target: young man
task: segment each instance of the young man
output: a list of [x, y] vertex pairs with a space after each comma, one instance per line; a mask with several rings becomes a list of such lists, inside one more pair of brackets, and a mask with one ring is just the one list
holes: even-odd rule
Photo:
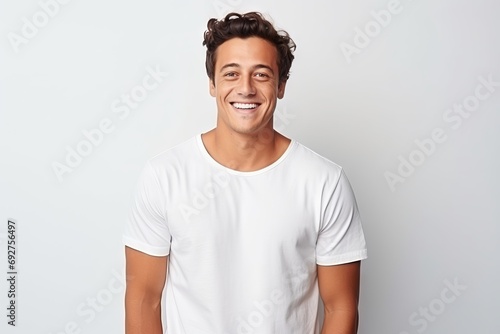
[[[125, 302], [127, 334], [162, 334], [161, 315], [165, 312], [165, 331], [171, 334], [206, 334], [293, 333], [354, 334], [357, 330], [360, 260], [366, 258], [366, 247], [355, 198], [342, 168], [274, 130], [273, 117], [277, 100], [283, 98], [295, 47], [287, 33], [278, 31], [258, 13], [237, 14], [231, 13], [222, 20], [210, 19], [203, 44], [207, 46], [206, 65], [211, 95], [217, 100], [217, 127], [158, 155], [148, 161], [140, 177], [133, 207], [125, 233], [127, 286]], [[324, 322], [318, 322], [319, 297], [324, 303]], [[161, 310], [161, 295], [166, 281], [166, 310]]]

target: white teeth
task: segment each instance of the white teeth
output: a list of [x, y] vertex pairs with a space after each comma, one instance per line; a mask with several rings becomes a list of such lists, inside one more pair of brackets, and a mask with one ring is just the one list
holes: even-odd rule
[[242, 109], [252, 109], [257, 107], [259, 105], [255, 104], [241, 103], [233, 103], [233, 105], [235, 108]]

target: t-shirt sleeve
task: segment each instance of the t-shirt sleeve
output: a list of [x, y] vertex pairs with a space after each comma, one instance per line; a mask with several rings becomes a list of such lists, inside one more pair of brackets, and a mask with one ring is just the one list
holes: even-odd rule
[[171, 236], [167, 224], [165, 202], [165, 191], [163, 191], [157, 176], [150, 162], [148, 161], [142, 171], [136, 186], [135, 192], [122, 240], [125, 245], [132, 248], [153, 256], [165, 256], [169, 254], [170, 248]]
[[319, 265], [334, 265], [352, 262], [367, 258], [367, 252], [365, 240], [360, 217], [353, 191], [342, 169], [340, 176], [334, 188], [330, 191], [326, 186], [323, 195], [323, 207], [319, 234], [316, 246], [316, 263]]

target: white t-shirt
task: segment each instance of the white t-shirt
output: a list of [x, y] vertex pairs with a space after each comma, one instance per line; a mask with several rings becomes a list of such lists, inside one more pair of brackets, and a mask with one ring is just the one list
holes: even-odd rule
[[152, 158], [146, 163], [138, 182], [135, 198], [123, 238], [125, 245], [151, 255], [160, 256], [170, 255], [166, 289], [166, 333], [173, 334], [312, 334], [319, 333], [318, 316], [319, 293], [317, 283], [316, 265], [334, 265], [365, 259], [367, 252], [359, 215], [353, 192], [341, 167], [317, 154], [293, 140], [283, 155], [273, 164], [254, 172], [240, 172], [222, 166], [209, 155], [201, 139], [201, 134]]

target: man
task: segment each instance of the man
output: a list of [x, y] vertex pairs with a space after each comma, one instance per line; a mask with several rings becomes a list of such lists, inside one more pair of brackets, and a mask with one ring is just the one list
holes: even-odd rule
[[[126, 301], [126, 334], [162, 334], [161, 315], [165, 312], [165, 331], [171, 334], [201, 334], [294, 333], [353, 334], [357, 331], [360, 260], [366, 258], [366, 247], [355, 199], [348, 181], [340, 167], [274, 130], [273, 117], [277, 100], [283, 98], [295, 45], [286, 32], [278, 31], [257, 12], [242, 15], [233, 13], [220, 20], [210, 19], [203, 44], [207, 46], [206, 68], [209, 79], [209, 89], [217, 104], [217, 127], [148, 160], [139, 180], [135, 200], [125, 233], [127, 286]], [[324, 323], [318, 323], [318, 298], [324, 302]], [[161, 310], [161, 297], [166, 281], [166, 310]]]

